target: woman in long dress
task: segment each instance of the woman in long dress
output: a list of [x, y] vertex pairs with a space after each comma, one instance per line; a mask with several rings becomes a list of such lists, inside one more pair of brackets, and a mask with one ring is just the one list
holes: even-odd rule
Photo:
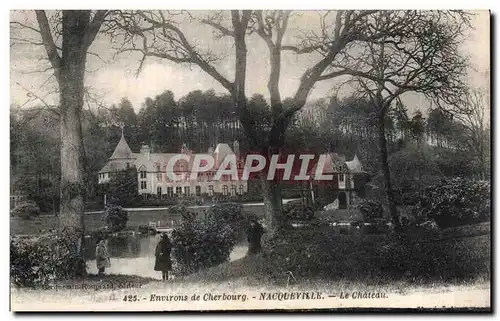
[[167, 234], [163, 232], [160, 242], [156, 245], [155, 256], [156, 257], [154, 269], [156, 271], [162, 271], [162, 280], [168, 280], [168, 271], [172, 271], [172, 265], [170, 257], [171, 252], [172, 248], [172, 244]]

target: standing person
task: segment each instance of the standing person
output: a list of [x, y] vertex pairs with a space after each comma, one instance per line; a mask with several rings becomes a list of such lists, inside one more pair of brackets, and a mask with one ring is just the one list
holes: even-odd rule
[[159, 242], [156, 247], [155, 254], [156, 259], [154, 269], [156, 271], [162, 271], [162, 280], [168, 280], [168, 271], [172, 270], [172, 265], [170, 257], [171, 252], [172, 248], [172, 244], [167, 234], [163, 233]]
[[108, 252], [105, 236], [100, 235], [97, 240], [96, 253], [96, 262], [98, 270], [98, 275], [102, 276], [105, 272], [105, 268], [111, 266], [110, 258]]
[[257, 220], [258, 219], [253, 218], [250, 222], [249, 227], [247, 231], [247, 240], [249, 245], [248, 250], [248, 254], [256, 254], [260, 252], [261, 250], [261, 238], [264, 233], [264, 230], [262, 226]]

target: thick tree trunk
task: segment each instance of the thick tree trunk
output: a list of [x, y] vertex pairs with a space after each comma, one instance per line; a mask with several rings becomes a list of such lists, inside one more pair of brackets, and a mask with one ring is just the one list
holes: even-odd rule
[[390, 171], [388, 160], [387, 142], [385, 135], [385, 129], [384, 118], [380, 117], [378, 121], [379, 141], [380, 160], [384, 178], [386, 194], [390, 212], [392, 222], [396, 228], [399, 228], [400, 224], [397, 208], [395, 203], [394, 194], [391, 182]]
[[279, 182], [272, 180], [267, 180], [264, 174], [261, 178], [262, 182], [262, 189], [264, 201], [265, 213], [266, 220], [268, 224], [269, 228], [269, 232], [272, 234], [278, 231], [284, 227], [286, 222], [283, 213], [282, 199], [281, 190], [281, 186]]
[[84, 228], [83, 221], [85, 186], [84, 167], [84, 150], [80, 117], [83, 106], [85, 61], [85, 52], [82, 52], [85, 32], [88, 22], [88, 13], [77, 11], [64, 11], [63, 16], [63, 28], [62, 59], [59, 84], [60, 92], [60, 123], [61, 145], [61, 194], [59, 223], [61, 227], [71, 231], [75, 237], [80, 250]]
[[[83, 231], [84, 190], [83, 149], [81, 138], [81, 133], [80, 114], [75, 105], [74, 98], [70, 96], [65, 99], [61, 97], [61, 101], [69, 104], [68, 108], [61, 113], [61, 122], [60, 126], [61, 134], [61, 192], [60, 215], [59, 220], [61, 227], [68, 228], [74, 230]], [[61, 96], [66, 95], [61, 92]]]

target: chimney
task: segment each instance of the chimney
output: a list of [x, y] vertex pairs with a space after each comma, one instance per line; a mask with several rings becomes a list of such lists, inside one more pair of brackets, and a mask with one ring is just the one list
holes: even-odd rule
[[147, 159], [150, 160], [150, 149], [148, 145], [143, 145], [141, 148], [140, 153], [144, 155], [146, 155]]
[[237, 157], [238, 159], [240, 155], [239, 147], [239, 143], [236, 139], [233, 144], [233, 151]]

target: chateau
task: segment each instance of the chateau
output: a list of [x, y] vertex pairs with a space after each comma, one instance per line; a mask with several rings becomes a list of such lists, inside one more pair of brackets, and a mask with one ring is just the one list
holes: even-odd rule
[[[192, 166], [192, 162], [188, 162], [184, 160], [177, 161], [174, 167], [174, 171], [177, 175], [181, 175], [187, 179], [179, 181], [172, 181], [166, 171], [166, 167], [170, 159], [179, 154], [177, 153], [152, 153], [149, 146], [143, 145], [139, 153], [133, 153], [122, 134], [121, 138], [107, 164], [99, 171], [98, 178], [99, 184], [109, 182], [112, 173], [117, 171], [124, 170], [133, 166], [137, 169], [138, 181], [138, 190], [141, 195], [151, 194], [171, 196], [196, 196], [220, 194], [228, 196], [242, 195], [247, 193], [247, 182], [242, 180], [231, 181], [231, 175], [223, 175], [222, 180], [213, 180], [217, 168], [228, 155], [233, 155], [237, 159], [238, 169], [242, 169], [242, 163], [239, 157], [239, 144], [236, 140], [233, 144], [233, 149], [227, 144], [218, 144], [215, 149], [211, 148], [204, 154], [212, 156], [215, 160], [215, 165], [213, 171], [199, 172], [196, 180], [190, 180]], [[195, 154], [184, 145], [179, 153], [188, 155], [193, 159]]]
[[[232, 149], [228, 144], [222, 143], [218, 144], [215, 149], [211, 148], [205, 153], [196, 154], [183, 145], [179, 153], [152, 153], [148, 145], [143, 145], [139, 153], [133, 153], [122, 134], [121, 138], [107, 164], [99, 171], [98, 178], [99, 185], [108, 182], [114, 172], [134, 167], [137, 171], [138, 181], [138, 192], [142, 195], [154, 194], [160, 197], [165, 196], [210, 196], [219, 195], [230, 196], [243, 195], [248, 192], [248, 180], [232, 180], [233, 176], [224, 174], [220, 179], [214, 179], [218, 169], [222, 169], [221, 165], [227, 156], [236, 158], [237, 169], [239, 174], [243, 173], [244, 162], [239, 151], [239, 143], [235, 141]], [[350, 161], [335, 153], [328, 153], [321, 173], [331, 175], [332, 179], [328, 181], [328, 185], [334, 190], [339, 191], [338, 198], [339, 207], [348, 206], [356, 196], [354, 178], [357, 175], [364, 173], [362, 165], [357, 156]], [[215, 160], [213, 168], [208, 171], [200, 171], [192, 175], [193, 169], [193, 160], [197, 154], [211, 157]], [[311, 178], [310, 185], [311, 189], [315, 190], [326, 183], [317, 177], [317, 162], [309, 169], [308, 174]], [[180, 154], [186, 155], [190, 162], [183, 159], [177, 160], [170, 171], [183, 179], [173, 180], [167, 169], [167, 165], [172, 158], [178, 159]]]

